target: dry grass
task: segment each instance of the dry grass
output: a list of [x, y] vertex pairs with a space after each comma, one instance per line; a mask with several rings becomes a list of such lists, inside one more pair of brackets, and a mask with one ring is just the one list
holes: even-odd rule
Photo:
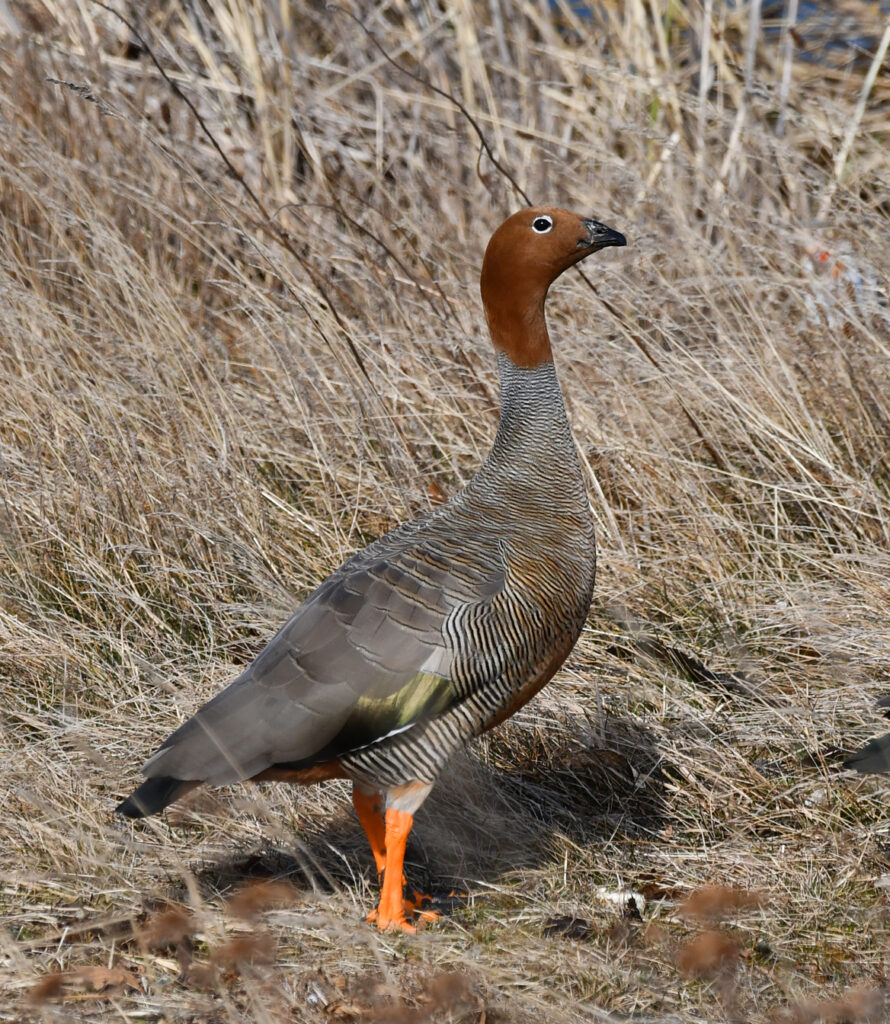
[[[881, 727], [872, 702], [890, 685], [890, 148], [886, 70], [862, 93], [884, 27], [873, 4], [844, 3], [867, 51], [831, 51], [831, 64], [802, 59], [807, 33], [748, 36], [747, 8], [656, 0], [598, 3], [592, 20], [575, 3], [383, 1], [364, 22], [394, 60], [463, 102], [464, 109], [391, 64], [342, 6], [250, 0], [126, 5], [145, 42], [95, 3], [10, 3], [21, 32], [0, 42], [0, 574], [0, 1020], [337, 1021], [879, 1020], [889, 958], [887, 782], [842, 773], [839, 759]], [[422, 810], [409, 854], [410, 880], [468, 894], [450, 916], [416, 938], [380, 935], [361, 922], [375, 889], [370, 857], [341, 785], [294, 791], [273, 785], [196, 794], [160, 819], [127, 826], [110, 817], [152, 747], [254, 654], [293, 604], [357, 546], [467, 481], [493, 437], [497, 387], [476, 289], [483, 245], [501, 218], [522, 203], [492, 155], [533, 198], [592, 212], [628, 235], [629, 248], [605, 253], [559, 283], [549, 305], [558, 361], [599, 527], [601, 573], [588, 629], [566, 669], [527, 710], [464, 756]], [[711, 11], [710, 44], [700, 46], [704, 11]]]

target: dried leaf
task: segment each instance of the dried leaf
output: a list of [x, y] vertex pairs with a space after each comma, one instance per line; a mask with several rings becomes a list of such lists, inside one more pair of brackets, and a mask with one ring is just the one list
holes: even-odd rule
[[715, 885], [703, 887], [692, 892], [683, 900], [678, 909], [679, 916], [694, 920], [716, 922], [738, 911], [757, 908], [763, 904], [765, 898], [760, 893], [741, 890], [728, 886]]
[[710, 931], [699, 935], [680, 949], [677, 956], [677, 965], [683, 975], [689, 977], [704, 977], [711, 978], [734, 969], [739, 955], [739, 948], [735, 939], [724, 932]]

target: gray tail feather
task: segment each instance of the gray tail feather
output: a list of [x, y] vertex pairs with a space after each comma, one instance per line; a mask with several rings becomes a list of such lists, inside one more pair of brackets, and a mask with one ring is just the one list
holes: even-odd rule
[[890, 772], [890, 732], [870, 742], [844, 762], [844, 767], [854, 769], [861, 773], [870, 774], [882, 772]]
[[159, 776], [146, 780], [126, 799], [115, 808], [115, 813], [131, 818], [141, 818], [156, 814], [197, 786], [201, 784], [199, 781], [183, 780], [168, 776]]

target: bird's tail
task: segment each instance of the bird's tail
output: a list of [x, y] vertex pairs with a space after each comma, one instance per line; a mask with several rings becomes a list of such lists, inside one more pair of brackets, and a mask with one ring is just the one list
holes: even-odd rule
[[170, 776], [158, 776], [146, 780], [126, 799], [115, 808], [115, 813], [131, 818], [141, 818], [156, 814], [202, 783], [198, 781], [178, 779]]
[[844, 762], [844, 767], [854, 769], [862, 773], [868, 774], [890, 771], [890, 733], [871, 741]]

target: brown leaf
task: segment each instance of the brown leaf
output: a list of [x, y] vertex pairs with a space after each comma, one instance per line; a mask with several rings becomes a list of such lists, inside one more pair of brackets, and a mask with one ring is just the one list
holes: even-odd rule
[[290, 884], [280, 881], [267, 881], [246, 884], [227, 901], [227, 909], [230, 914], [245, 921], [254, 921], [263, 910], [289, 905], [294, 902], [296, 895], [294, 888]]
[[437, 481], [433, 477], [428, 484], [428, 497], [436, 504], [442, 504], [448, 500], [448, 494]]
[[837, 999], [801, 1001], [792, 1005], [785, 1011], [774, 1011], [769, 1018], [777, 1024], [814, 1024], [819, 1021], [829, 1024], [867, 1024], [885, 1019], [883, 1013], [885, 998], [881, 989], [861, 986], [849, 990]]
[[207, 989], [213, 988], [218, 984], [219, 980], [218, 974], [215, 967], [211, 964], [200, 962], [202, 963], [193, 963], [188, 967], [187, 976], [190, 984], [198, 988]]
[[655, 947], [663, 945], [668, 941], [669, 935], [669, 929], [664, 925], [655, 921], [649, 921], [641, 931], [642, 942], [645, 947]]
[[138, 936], [140, 947], [144, 950], [161, 949], [178, 945], [193, 934], [197, 927], [192, 914], [183, 907], [171, 906], [148, 920]]
[[218, 966], [237, 969], [243, 966], [270, 962], [274, 960], [276, 952], [276, 945], [273, 936], [264, 933], [258, 934], [236, 936], [212, 952], [211, 959], [212, 963]]
[[138, 978], [132, 973], [121, 967], [112, 967], [94, 966], [81, 968], [73, 972], [68, 972], [74, 976], [73, 980], [96, 992], [101, 992], [109, 988], [126, 987], [138, 990], [140, 987]]
[[709, 931], [699, 935], [680, 949], [677, 956], [677, 965], [683, 975], [689, 977], [707, 977], [711, 978], [734, 969], [739, 955], [738, 943], [729, 935], [719, 931]]
[[[655, 880], [640, 880], [632, 886], [638, 892], [649, 902], [659, 899], [675, 900], [680, 898], [682, 894], [681, 890], [674, 886], [665, 885]], [[665, 838], [670, 840], [670, 834], [666, 834]], [[669, 833], [670, 826], [663, 833]]]
[[27, 1003], [33, 1006], [38, 1006], [62, 995], [64, 984], [64, 972], [52, 972], [44, 976], [28, 990], [26, 997]]
[[345, 1002], [336, 1002], [331, 1004], [325, 1008], [325, 1012], [331, 1016], [337, 1018], [360, 1018], [366, 1015], [365, 1010], [360, 1006]]
[[735, 912], [748, 909], [753, 909], [762, 905], [764, 901], [763, 895], [756, 892], [748, 892], [727, 886], [715, 885], [703, 887], [690, 893], [679, 906], [678, 913], [683, 917], [694, 920], [716, 922]]
[[39, 1005], [52, 999], [67, 998], [84, 993], [97, 996], [112, 995], [118, 990], [125, 987], [137, 990], [141, 988], [137, 976], [121, 967], [90, 966], [47, 975], [29, 990], [27, 1001], [32, 1005]]

